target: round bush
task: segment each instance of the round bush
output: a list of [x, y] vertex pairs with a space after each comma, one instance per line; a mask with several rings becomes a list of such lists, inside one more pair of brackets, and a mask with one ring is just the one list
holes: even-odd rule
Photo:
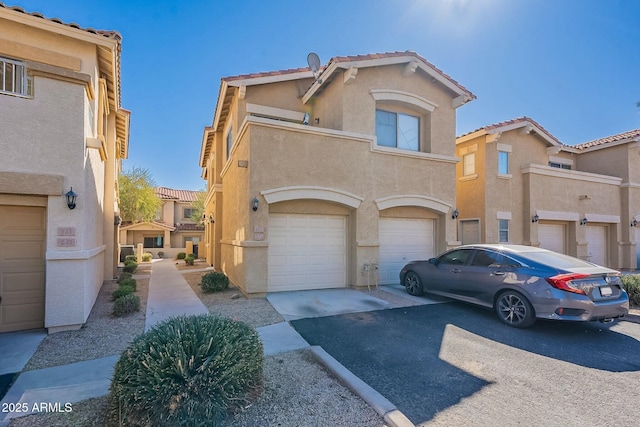
[[223, 273], [219, 272], [211, 272], [206, 274], [202, 277], [201, 282], [202, 289], [204, 293], [210, 293], [219, 292], [224, 290], [228, 288], [229, 284], [229, 280], [227, 276]]
[[118, 317], [126, 316], [127, 315], [140, 310], [140, 300], [138, 296], [131, 293], [126, 295], [121, 296], [115, 300], [114, 309], [114, 315]]
[[116, 364], [109, 397], [109, 415], [114, 425], [133, 426], [215, 426], [231, 411], [241, 408], [260, 394], [263, 381], [263, 347], [256, 331], [244, 323], [210, 315], [174, 317], [155, 326], [147, 332], [137, 337], [123, 353]]
[[130, 278], [124, 279], [123, 280], [119, 282], [119, 286], [122, 287], [132, 287], [134, 291], [137, 289], [137, 280], [131, 277]]
[[137, 262], [137, 255], [133, 254], [135, 255], [127, 255], [125, 258], [125, 264], [130, 261]]
[[123, 280], [128, 279], [132, 277], [132, 273], [124, 272], [120, 274], [117, 281], [118, 283], [122, 283]]
[[145, 262], [149, 262], [151, 261], [153, 257], [152, 253], [146, 252], [142, 254], [142, 261]]
[[138, 265], [136, 262], [132, 261], [126, 261], [123, 270], [126, 273], [132, 273], [136, 270]]
[[195, 257], [191, 254], [185, 257], [185, 264], [188, 265], [194, 265], [195, 259]]
[[186, 257], [186, 253], [184, 252], [180, 252], [178, 253], [176, 258], [179, 259], [185, 259]]
[[623, 287], [628, 294], [630, 303], [633, 306], [640, 306], [640, 275], [633, 274], [631, 275], [622, 275], [622, 281]]
[[113, 300], [116, 300], [126, 295], [133, 294], [135, 290], [136, 289], [131, 286], [125, 286], [123, 285], [113, 292], [112, 295]]

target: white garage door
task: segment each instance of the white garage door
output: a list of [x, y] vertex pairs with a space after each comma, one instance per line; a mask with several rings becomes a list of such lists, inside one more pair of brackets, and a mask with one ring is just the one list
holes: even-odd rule
[[0, 333], [44, 327], [45, 277], [45, 207], [0, 206]]
[[280, 291], [303, 290], [346, 287], [347, 281], [347, 221], [345, 216], [325, 215], [277, 214], [269, 214], [269, 231], [268, 292]]
[[540, 243], [540, 247], [560, 253], [566, 253], [565, 237], [566, 233], [565, 225], [561, 224], [538, 224], [538, 239]]
[[586, 232], [588, 259], [589, 261], [599, 265], [606, 266], [607, 264], [606, 226], [587, 226]]
[[640, 268], [640, 228], [636, 228], [635, 232], [636, 244], [637, 268]]
[[422, 260], [434, 257], [434, 220], [423, 219], [380, 218], [379, 225], [379, 240], [380, 244], [379, 265], [379, 284], [394, 284], [399, 283], [399, 272], [406, 263], [413, 260]]

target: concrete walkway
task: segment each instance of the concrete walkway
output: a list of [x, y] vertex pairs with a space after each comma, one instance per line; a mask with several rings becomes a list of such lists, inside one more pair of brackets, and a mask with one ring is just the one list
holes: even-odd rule
[[[0, 427], [6, 427], [12, 418], [28, 415], [39, 411], [41, 403], [50, 403], [64, 409], [65, 405], [108, 394], [115, 363], [121, 357], [117, 354], [104, 358], [20, 373], [17, 379], [2, 400], [0, 404], [18, 404], [22, 412], [0, 412]], [[266, 356], [309, 347], [308, 343], [289, 325], [288, 320], [391, 308], [387, 302], [364, 293], [349, 289], [333, 289], [322, 291], [307, 291], [270, 294], [266, 297], [287, 321], [280, 323], [256, 328], [263, 343]], [[145, 332], [157, 323], [174, 316], [209, 313], [208, 309], [200, 300], [177, 269], [174, 260], [157, 260], [152, 265], [147, 303]], [[46, 334], [40, 331], [0, 335], [0, 366], [8, 373], [21, 371]], [[360, 394], [365, 393], [361, 397], [376, 409], [383, 408], [382, 414], [390, 425], [406, 425], [404, 415], [392, 411], [392, 405], [372, 389], [358, 383], [357, 379], [349, 380], [349, 375], [343, 367], [321, 349], [311, 349], [321, 363], [337, 374], [342, 372], [349, 387]], [[394, 421], [389, 417], [398, 417]], [[425, 304], [431, 301], [422, 300]]]

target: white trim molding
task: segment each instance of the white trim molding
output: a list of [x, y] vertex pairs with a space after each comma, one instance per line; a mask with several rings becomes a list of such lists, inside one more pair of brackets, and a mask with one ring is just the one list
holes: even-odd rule
[[522, 173], [525, 174], [530, 173], [561, 178], [598, 183], [620, 186], [622, 183], [622, 178], [618, 177], [598, 174], [571, 170], [567, 170], [535, 164], [530, 164], [522, 167]]
[[503, 211], [497, 211], [496, 214], [497, 219], [512, 220], [512, 214], [511, 212]]
[[369, 92], [375, 101], [389, 101], [400, 102], [417, 107], [429, 113], [433, 112], [438, 106], [438, 105], [424, 98], [409, 92], [387, 89], [374, 89]]
[[356, 209], [359, 207], [364, 198], [358, 196], [348, 192], [338, 189], [315, 186], [292, 186], [290, 187], [284, 187], [261, 191], [260, 194], [264, 197], [268, 204], [292, 200], [309, 199], [329, 201], [338, 203]]
[[621, 217], [617, 215], [613, 215], [595, 214], [587, 213], [586, 212], [585, 217], [588, 221], [588, 222], [609, 223], [616, 223], [616, 224], [621, 222], [620, 218]]
[[396, 195], [376, 199], [375, 202], [379, 211], [395, 207], [412, 206], [422, 207], [444, 214], [448, 213], [451, 209], [453, 205], [441, 200], [427, 196], [417, 195]]
[[579, 213], [575, 212], [551, 211], [536, 210], [534, 214], [538, 216], [539, 220], [544, 220], [567, 221], [579, 221], [580, 219]]

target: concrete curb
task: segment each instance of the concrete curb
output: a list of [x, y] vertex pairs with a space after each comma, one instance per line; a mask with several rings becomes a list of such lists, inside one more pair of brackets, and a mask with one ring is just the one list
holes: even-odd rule
[[319, 346], [311, 346], [309, 349], [315, 358], [332, 373], [350, 390], [361, 398], [379, 414], [392, 427], [415, 427], [415, 425], [387, 399], [351, 372]]

